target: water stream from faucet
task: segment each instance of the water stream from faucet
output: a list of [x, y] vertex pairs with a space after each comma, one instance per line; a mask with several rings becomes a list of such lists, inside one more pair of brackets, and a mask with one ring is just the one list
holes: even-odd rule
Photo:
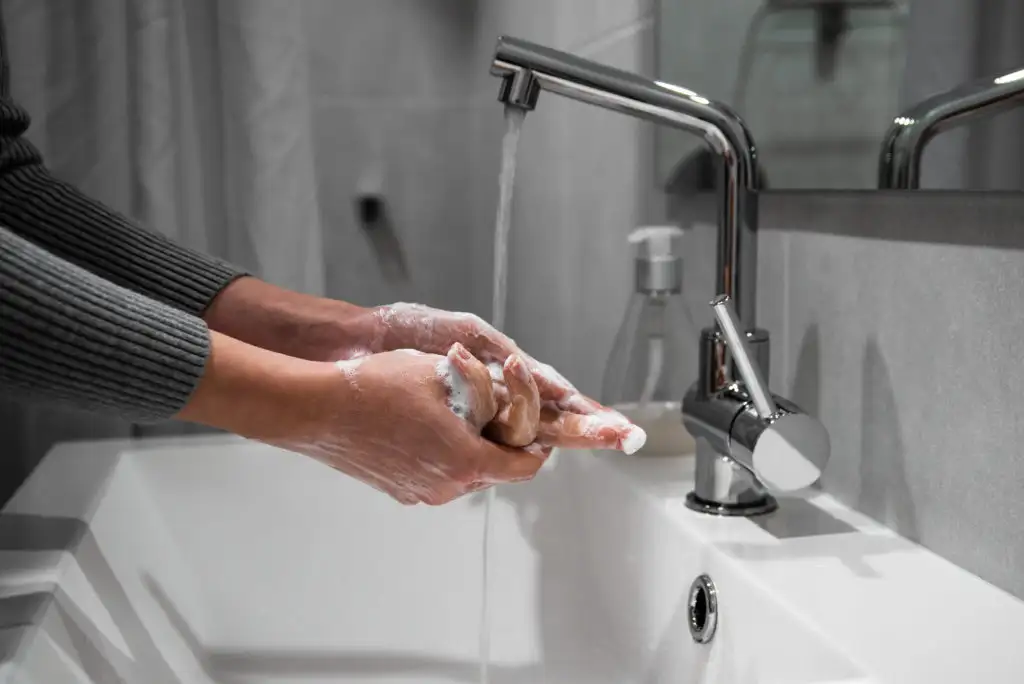
[[[525, 110], [513, 107], [505, 107], [506, 130], [503, 137], [499, 181], [499, 195], [494, 238], [494, 267], [492, 301], [492, 326], [504, 332], [507, 311], [508, 243], [511, 225], [512, 203], [518, 143]], [[491, 633], [488, 578], [491, 515], [496, 496], [493, 486], [486, 493], [482, 547], [482, 592], [479, 647], [480, 653], [480, 684], [489, 684], [490, 640]]]

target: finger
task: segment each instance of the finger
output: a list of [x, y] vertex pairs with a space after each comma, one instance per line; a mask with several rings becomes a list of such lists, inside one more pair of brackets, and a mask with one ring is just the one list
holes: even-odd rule
[[[460, 342], [476, 357], [487, 363], [504, 364], [510, 356], [518, 354], [523, 358], [532, 374], [542, 400], [559, 402], [566, 401], [579, 394], [575, 387], [549, 365], [540, 363], [520, 350], [513, 340], [476, 315], [452, 313], [443, 324], [438, 325], [438, 331], [443, 331], [451, 340]], [[585, 406], [587, 402], [580, 402], [581, 406]]]
[[[377, 309], [375, 320], [382, 333], [371, 347], [375, 352], [401, 348], [415, 348], [425, 352], [445, 354], [453, 342], [459, 342], [474, 356], [484, 362], [502, 364], [513, 354], [523, 354], [514, 341], [475, 314], [444, 311], [421, 305], [395, 304]], [[555, 402], [565, 409], [580, 413], [594, 413], [600, 411], [600, 405], [584, 397], [563, 377], [548, 365], [539, 363], [528, 355], [523, 355], [534, 377], [542, 400]]]
[[492, 394], [497, 406], [501, 407], [512, 402], [512, 397], [509, 390], [509, 388], [505, 385], [503, 377], [501, 381], [492, 380]]
[[443, 331], [453, 341], [460, 342], [476, 357], [487, 363], [504, 364], [511, 355], [519, 355], [529, 368], [542, 400], [554, 402], [564, 409], [583, 414], [597, 413], [604, 409], [600, 404], [584, 396], [563, 376], [551, 366], [537, 361], [520, 350], [513, 340], [476, 315], [453, 313], [444, 323], [438, 324], [435, 332]]
[[525, 357], [538, 386], [539, 393], [542, 400], [554, 403], [559, 409], [570, 412], [585, 415], [597, 414], [610, 410], [598, 402], [582, 394], [563, 376], [550, 365], [538, 362], [530, 357]]
[[478, 475], [475, 480], [489, 485], [512, 482], [519, 482], [532, 479], [544, 464], [550, 453], [550, 449], [546, 448], [536, 449], [521, 449], [506, 447], [482, 440], [486, 446], [481, 456], [478, 468]]
[[524, 357], [538, 387], [541, 398], [546, 401], [561, 403], [579, 394], [575, 387], [551, 366], [537, 361], [529, 356]]
[[435, 314], [434, 337], [441, 341], [457, 341], [464, 345], [472, 354], [486, 363], [491, 362], [503, 363], [512, 354], [518, 351], [514, 341], [475, 314], [455, 312], [439, 312]]
[[490, 488], [494, 485], [486, 482], [475, 482], [466, 486], [465, 491], [466, 494], [471, 494], [476, 493]]
[[478, 432], [486, 425], [493, 420], [497, 412], [497, 406], [492, 389], [492, 378], [485, 365], [472, 356], [462, 344], [454, 343], [448, 351], [447, 357], [453, 368], [461, 377], [468, 387], [469, 415], [465, 418]]
[[504, 367], [503, 363], [491, 362], [486, 364], [492, 380], [492, 392], [499, 407], [503, 406], [511, 401], [509, 390], [506, 384]]
[[523, 447], [533, 442], [537, 436], [540, 408], [540, 400], [537, 387], [530, 372], [518, 355], [511, 355], [504, 365], [504, 377], [509, 397], [508, 401], [501, 404], [497, 415], [485, 430], [486, 437], [506, 446]]
[[554, 445], [547, 445], [536, 441], [522, 448], [523, 450], [546, 460], [550, 456], [554, 449]]
[[539, 429], [537, 439], [542, 444], [564, 448], [579, 449], [615, 449], [631, 455], [639, 450], [646, 441], [646, 434], [642, 429], [630, 423], [614, 412], [589, 415], [581, 415], [545, 407], [541, 412]]
[[569, 395], [562, 400], [555, 402], [556, 406], [561, 410], [582, 415], [596, 415], [610, 412], [610, 409], [585, 395], [576, 392]]
[[532, 374], [541, 400], [555, 402], [561, 409], [581, 414], [594, 414], [607, 410], [601, 404], [581, 394], [568, 380], [549, 365], [541, 363], [521, 351], [513, 340], [476, 315], [456, 312], [443, 312], [425, 307], [415, 307], [422, 318], [430, 321], [430, 334], [422, 335], [416, 346], [422, 350], [444, 353], [444, 349], [438, 350], [438, 346], [457, 342], [464, 346], [472, 355], [486, 363], [504, 364], [510, 356], [517, 354], [522, 357]]
[[412, 494], [403, 492], [390, 493], [391, 497], [401, 504], [407, 506], [413, 506], [421, 502], [418, 497]]
[[422, 502], [429, 506], [439, 506], [447, 504], [462, 496], [466, 491], [464, 487], [453, 484], [451, 485], [442, 487], [426, 492], [421, 498]]
[[417, 505], [421, 501], [419, 496], [415, 493], [406, 489], [396, 486], [387, 484], [379, 480], [376, 484], [367, 480], [366, 482], [375, 488], [384, 493], [402, 505], [409, 506]]

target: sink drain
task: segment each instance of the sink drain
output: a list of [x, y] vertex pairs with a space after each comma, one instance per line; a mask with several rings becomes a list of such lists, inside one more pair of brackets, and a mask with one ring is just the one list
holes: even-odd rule
[[688, 603], [690, 633], [694, 641], [701, 644], [709, 643], [713, 639], [717, 626], [718, 616], [717, 591], [713, 582], [708, 575], [704, 574], [697, 577], [691, 585]]

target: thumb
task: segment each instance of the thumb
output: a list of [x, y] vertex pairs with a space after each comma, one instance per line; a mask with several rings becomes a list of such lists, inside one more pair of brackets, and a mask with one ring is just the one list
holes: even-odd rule
[[492, 388], [492, 379], [486, 366], [470, 354], [464, 346], [455, 342], [446, 354], [453, 371], [468, 390], [468, 414], [465, 419], [479, 432], [494, 418], [497, 412], [497, 405]]

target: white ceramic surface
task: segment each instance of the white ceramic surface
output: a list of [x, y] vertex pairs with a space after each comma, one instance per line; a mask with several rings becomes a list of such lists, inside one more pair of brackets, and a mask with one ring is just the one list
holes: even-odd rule
[[[231, 438], [195, 438], [140, 445], [113, 442], [63, 445], [50, 454], [0, 516], [0, 682], [55, 684], [87, 682], [150, 683], [417, 682], [476, 682], [481, 570], [482, 497], [437, 508], [407, 508], [310, 460]], [[565, 451], [532, 483], [501, 488], [494, 522], [492, 683], [852, 684], [934, 684], [975, 681], [1018, 683], [1024, 679], [1024, 604], [823, 496], [782, 500], [780, 512], [759, 521], [705, 517], [684, 508], [693, 462], [687, 457], [643, 459]], [[687, 588], [699, 573], [709, 573], [719, 590], [720, 626], [711, 645], [697, 645], [688, 634]]]

